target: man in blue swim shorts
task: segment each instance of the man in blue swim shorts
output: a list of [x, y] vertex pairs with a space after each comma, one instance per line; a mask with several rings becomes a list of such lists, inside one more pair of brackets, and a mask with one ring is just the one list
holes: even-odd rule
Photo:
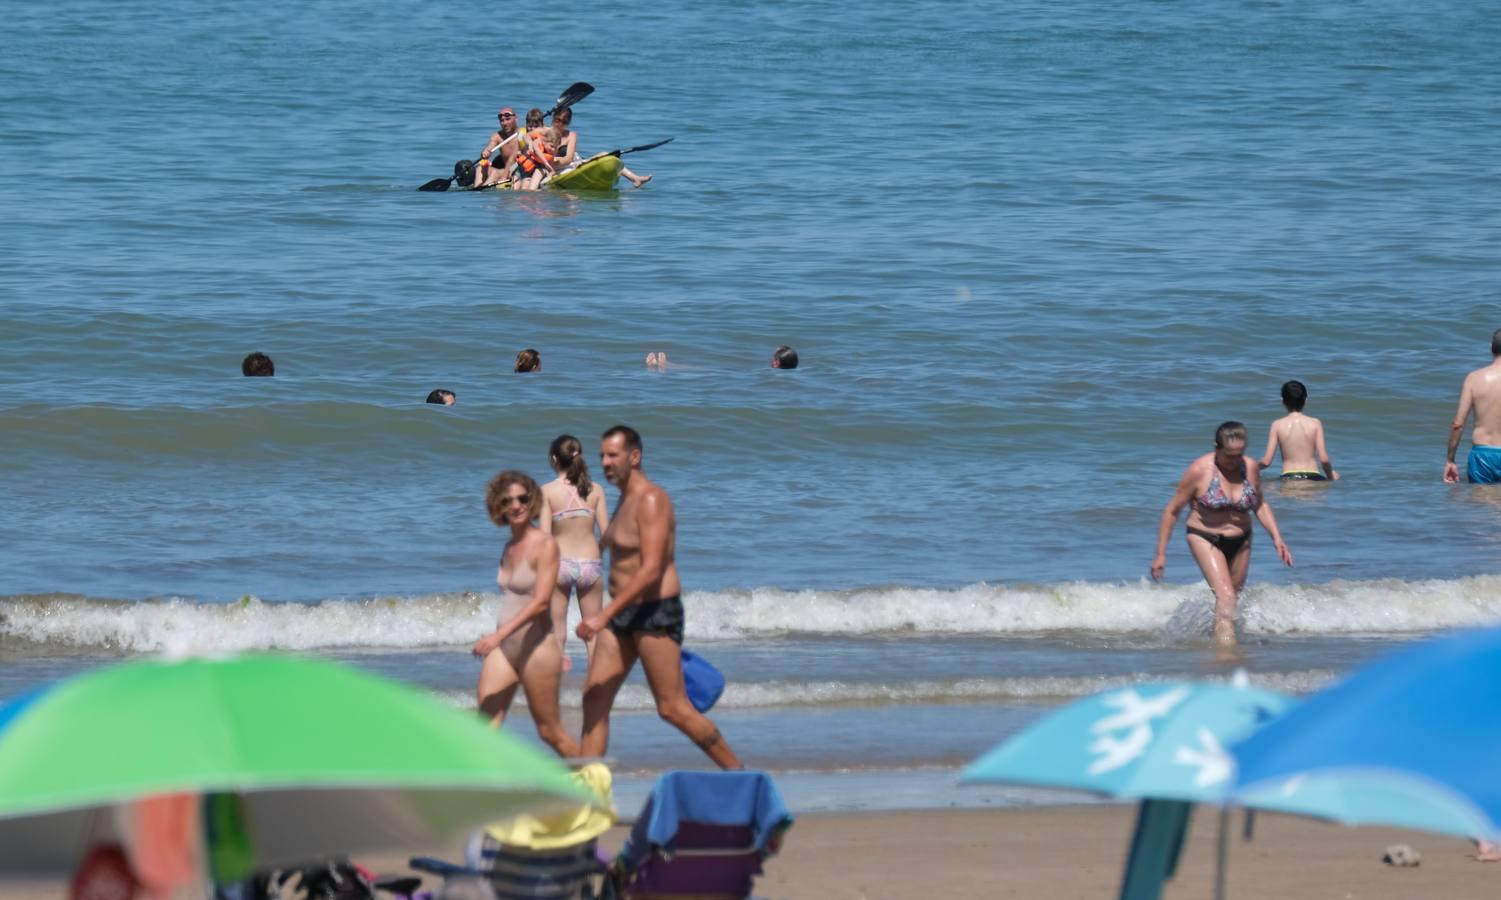
[[1492, 335], [1491, 348], [1493, 359], [1491, 364], [1468, 374], [1463, 384], [1457, 412], [1452, 424], [1444, 473], [1444, 482], [1457, 483], [1459, 479], [1455, 456], [1468, 417], [1473, 412], [1472, 448], [1468, 458], [1467, 473], [1469, 482], [1479, 484], [1501, 484], [1501, 328]]

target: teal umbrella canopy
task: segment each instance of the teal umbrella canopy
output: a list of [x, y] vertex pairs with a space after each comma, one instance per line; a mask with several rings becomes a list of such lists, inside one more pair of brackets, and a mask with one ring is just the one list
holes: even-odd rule
[[1226, 798], [1234, 777], [1233, 760], [1225, 748], [1280, 715], [1295, 701], [1283, 694], [1243, 685], [1179, 682], [1143, 684], [1104, 692], [1076, 701], [1049, 715], [975, 760], [961, 775], [960, 783], [1011, 783], [1075, 789], [1120, 798], [1170, 799], [1191, 802], [1219, 802]]
[[96, 669], [0, 705], [0, 871], [67, 871], [91, 844], [117, 829], [117, 810], [143, 797], [177, 793], [236, 796], [252, 864], [269, 865], [361, 851], [429, 845], [495, 819], [590, 802], [559, 761], [419, 691], [337, 663], [283, 656], [249, 655], [225, 659], [141, 660]]

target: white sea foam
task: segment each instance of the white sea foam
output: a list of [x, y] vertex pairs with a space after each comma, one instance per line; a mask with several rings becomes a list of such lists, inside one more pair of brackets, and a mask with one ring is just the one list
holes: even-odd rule
[[[1160, 635], [1170, 639], [1195, 636], [1207, 630], [1209, 594], [1203, 586], [1071, 582], [1053, 585], [975, 585], [953, 590], [890, 587], [837, 591], [762, 590], [689, 593], [686, 635], [693, 641], [768, 639], [789, 636], [888, 636], [1034, 635], [1059, 632]], [[0, 640], [69, 647], [112, 648], [137, 652], [352, 649], [448, 647], [466, 644], [493, 624], [498, 602], [493, 594], [461, 593], [314, 603], [265, 602], [251, 597], [230, 604], [178, 600], [112, 601], [57, 595], [0, 598]], [[1501, 621], [1501, 575], [1448, 580], [1335, 582], [1317, 585], [1257, 585], [1246, 593], [1243, 625], [1247, 634], [1403, 634]]]
[[[1106, 689], [1160, 680], [1207, 680], [1199, 673], [1184, 672], [1177, 675], [1143, 674], [1104, 676], [982, 678], [901, 682], [861, 682], [836, 680], [807, 682], [730, 682], [716, 708], [742, 709], [858, 707], [994, 703], [1019, 703], [1063, 700], [1090, 695]], [[1335, 677], [1331, 670], [1316, 669], [1292, 672], [1251, 674], [1248, 680], [1257, 686], [1290, 694], [1305, 694], [1323, 687]], [[614, 706], [615, 710], [642, 712], [654, 708], [647, 686], [630, 682], [622, 688]], [[472, 691], [444, 691], [438, 695], [460, 709], [474, 706]], [[559, 698], [563, 708], [580, 709], [581, 695], [577, 685], [565, 685]]]

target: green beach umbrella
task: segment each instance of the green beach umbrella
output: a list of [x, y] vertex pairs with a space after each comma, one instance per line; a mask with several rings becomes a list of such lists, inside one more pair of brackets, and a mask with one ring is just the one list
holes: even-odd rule
[[209, 843], [209, 857], [224, 868], [263, 867], [352, 852], [428, 846], [497, 819], [589, 802], [560, 762], [418, 691], [332, 662], [271, 655], [250, 655], [224, 659], [141, 660], [100, 668], [0, 705], [0, 872], [61, 872], [73, 868], [94, 842], [114, 836], [115, 809], [145, 796], [189, 792], [205, 796], [203, 824], [222, 844]]

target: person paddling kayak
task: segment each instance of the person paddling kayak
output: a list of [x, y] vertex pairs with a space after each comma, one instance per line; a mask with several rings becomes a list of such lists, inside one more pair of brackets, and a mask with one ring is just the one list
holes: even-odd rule
[[[506, 106], [500, 109], [497, 115], [499, 127], [490, 137], [479, 158], [472, 187], [477, 188], [487, 187], [505, 180], [515, 161], [519, 146], [517, 119], [513, 107]], [[498, 150], [502, 154], [494, 166], [489, 162], [490, 156]]]

